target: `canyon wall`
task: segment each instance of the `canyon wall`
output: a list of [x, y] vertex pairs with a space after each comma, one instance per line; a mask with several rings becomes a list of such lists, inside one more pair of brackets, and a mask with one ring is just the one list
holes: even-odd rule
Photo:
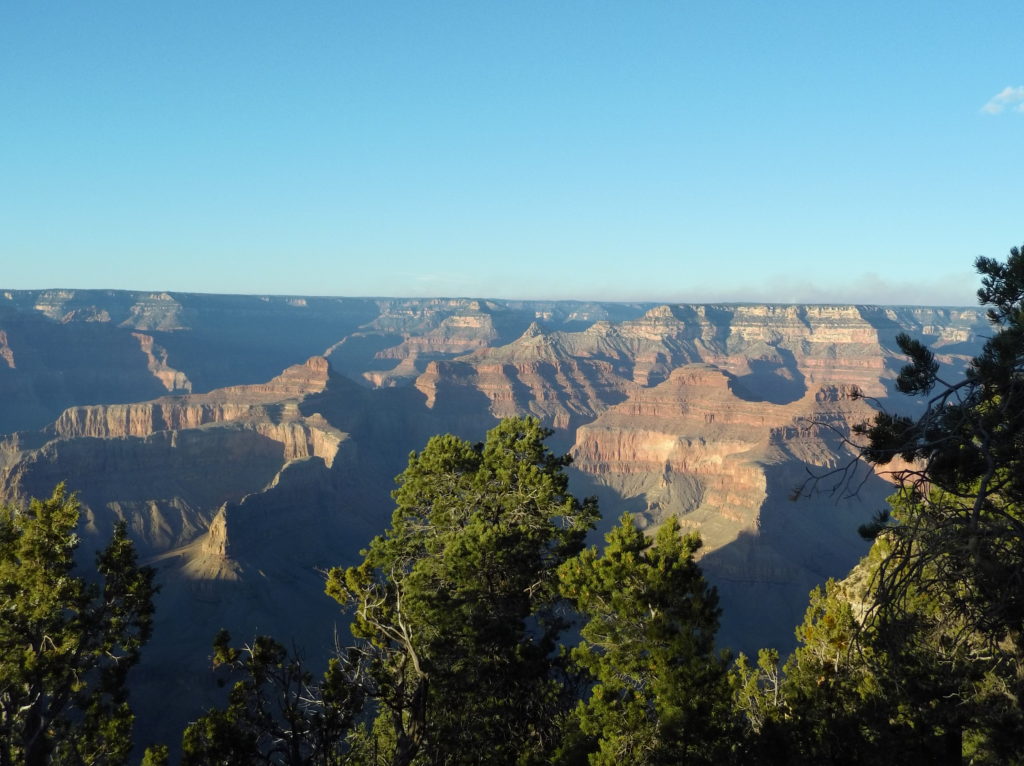
[[[83, 558], [102, 545], [116, 521], [124, 518], [145, 559], [159, 568], [157, 628], [137, 694], [144, 708], [160, 709], [167, 696], [212, 705], [220, 693], [204, 671], [209, 642], [217, 628], [228, 627], [240, 638], [270, 631], [320, 657], [332, 645], [331, 630], [346, 620], [322, 592], [322, 568], [355, 562], [359, 550], [388, 524], [393, 478], [431, 435], [448, 431], [476, 441], [500, 418], [530, 413], [555, 430], [550, 445], [573, 455], [572, 488], [600, 498], [605, 530], [625, 511], [651, 530], [672, 515], [704, 537], [702, 565], [723, 596], [722, 644], [750, 652], [763, 644], [788, 648], [812, 586], [846, 573], [866, 548], [855, 528], [882, 505], [891, 485], [852, 460], [850, 427], [871, 417], [874, 406], [915, 407], [892, 393], [901, 359], [894, 338], [903, 331], [928, 343], [955, 372], [979, 347], [988, 327], [979, 309], [857, 306], [678, 305], [425, 299], [353, 299], [61, 290], [0, 292], [0, 499], [13, 503], [48, 493], [59, 480], [78, 492], [85, 508]], [[189, 712], [182, 708], [162, 716], [169, 736]], [[794, 502], [799, 485], [820, 490]]]

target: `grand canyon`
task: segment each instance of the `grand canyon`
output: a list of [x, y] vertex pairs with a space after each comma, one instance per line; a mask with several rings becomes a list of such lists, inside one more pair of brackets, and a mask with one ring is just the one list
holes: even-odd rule
[[[388, 525], [394, 477], [432, 434], [449, 432], [476, 441], [502, 417], [533, 414], [554, 431], [548, 442], [555, 451], [572, 454], [572, 491], [598, 497], [604, 520], [593, 541], [625, 511], [650, 531], [672, 515], [704, 538], [701, 565], [722, 596], [720, 645], [750, 652], [763, 645], [789, 649], [810, 589], [827, 578], [844, 576], [867, 549], [856, 528], [884, 503], [892, 484], [852, 461], [851, 426], [869, 419], [877, 408], [914, 408], [915, 402], [894, 393], [893, 380], [904, 362], [894, 339], [902, 331], [931, 345], [943, 363], [960, 367], [979, 350], [989, 328], [981, 309], [845, 305], [670, 305], [602, 302], [249, 296], [75, 290], [0, 291], [0, 500], [17, 503], [46, 494], [61, 480], [81, 497], [84, 513], [82, 556], [90, 558], [124, 519], [143, 559], [158, 569], [157, 627], [134, 679], [140, 719], [162, 721], [154, 735], [170, 741], [190, 711], [217, 701], [219, 692], [208, 672], [209, 641], [221, 626], [242, 638], [269, 632], [317, 660], [345, 639], [346, 616], [323, 593], [323, 570], [356, 562], [359, 550]], [[189, 711], [168, 700], [189, 700]]]

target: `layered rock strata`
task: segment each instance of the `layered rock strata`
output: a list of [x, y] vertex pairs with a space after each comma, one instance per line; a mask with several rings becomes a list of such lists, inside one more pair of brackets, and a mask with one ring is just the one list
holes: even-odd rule
[[[0, 292], [0, 433], [0, 500], [44, 495], [65, 478], [86, 504], [85, 549], [99, 546], [116, 520], [124, 518], [144, 554], [161, 569], [158, 636], [146, 654], [156, 708], [166, 687], [182, 698], [217, 704], [217, 690], [202, 687], [209, 639], [223, 625], [244, 636], [259, 630], [324, 646], [336, 606], [321, 596], [319, 568], [356, 561], [359, 549], [387, 525], [392, 479], [432, 434], [449, 431], [477, 441], [501, 417], [531, 413], [556, 430], [551, 445], [574, 455], [573, 490], [601, 496], [606, 527], [627, 510], [651, 529], [673, 515], [704, 538], [703, 565], [724, 596], [723, 643], [744, 649], [790, 643], [812, 585], [846, 572], [863, 549], [856, 526], [883, 503], [888, 484], [872, 477], [854, 494], [790, 501], [794, 486], [842, 467], [849, 458], [850, 427], [873, 413], [858, 391], [895, 406], [891, 384], [902, 362], [894, 338], [905, 331], [936, 347], [941, 361], [959, 367], [976, 350], [987, 328], [980, 310], [900, 307], [755, 305], [672, 305], [424, 299], [352, 299], [66, 290]], [[181, 721], [174, 721], [163, 741], [177, 735]]]
[[41, 495], [62, 479], [81, 491], [96, 529], [107, 528], [118, 518], [128, 519], [148, 550], [162, 550], [203, 533], [218, 506], [273, 486], [275, 476], [290, 462], [318, 458], [324, 468], [330, 470], [347, 437], [316, 411], [303, 412], [300, 405], [308, 397], [325, 392], [332, 377], [328, 361], [315, 356], [264, 384], [223, 389], [204, 394], [169, 396], [139, 404], [97, 405], [70, 408], [39, 435], [19, 434], [0, 442], [0, 492], [9, 500]]

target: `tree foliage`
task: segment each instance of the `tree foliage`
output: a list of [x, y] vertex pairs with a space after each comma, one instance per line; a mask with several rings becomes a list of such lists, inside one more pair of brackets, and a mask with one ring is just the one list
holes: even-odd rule
[[741, 654], [734, 672], [737, 706], [746, 715], [751, 762], [798, 764], [895, 764], [918, 761], [958, 764], [968, 755], [973, 763], [1002, 763], [1003, 734], [993, 735], [991, 721], [1011, 722], [1014, 713], [1000, 692], [1001, 683], [977, 654], [983, 643], [971, 627], [953, 619], [932, 596], [916, 588], [907, 593], [899, 614], [890, 610], [885, 620], [866, 621], [867, 612], [875, 602], [878, 571], [890, 554], [887, 540], [881, 538], [847, 579], [814, 589], [804, 621], [797, 629], [798, 647], [780, 669], [778, 653], [763, 650], [755, 667]]
[[153, 570], [139, 565], [123, 524], [117, 526], [110, 544], [95, 557], [99, 583], [75, 575], [74, 553], [80, 542], [75, 532], [79, 517], [79, 502], [60, 484], [47, 500], [31, 500], [27, 508], [0, 508], [0, 764], [88, 763], [93, 764], [122, 764], [130, 753], [133, 716], [127, 702], [126, 677], [151, 633], [154, 595]]
[[[905, 393], [927, 397], [925, 410], [918, 418], [882, 413], [858, 431], [868, 439], [862, 456], [876, 465], [885, 465], [898, 455], [912, 466], [895, 474], [902, 488], [890, 522], [876, 525], [872, 531], [886, 538], [889, 553], [877, 569], [874, 605], [881, 625], [897, 623], [913, 610], [913, 600], [927, 597], [944, 625], [962, 627], [945, 638], [960, 643], [959, 653], [980, 665], [971, 671], [1001, 688], [1006, 705], [990, 707], [989, 741], [1006, 758], [1024, 758], [1024, 730], [1020, 723], [1020, 700], [1024, 699], [1024, 251], [1013, 247], [1005, 263], [982, 257], [974, 264], [983, 278], [978, 300], [987, 306], [993, 333], [958, 382], [944, 379], [934, 354], [917, 341], [902, 335], [897, 341], [910, 360], [897, 379], [897, 387]], [[882, 634], [895, 638], [899, 634], [885, 627]]]
[[734, 670], [737, 707], [746, 714], [750, 731], [752, 763], [833, 764], [875, 763], [879, 754], [874, 742], [875, 721], [870, 716], [871, 703], [878, 697], [875, 679], [861, 653], [857, 620], [852, 606], [839, 583], [830, 580], [825, 587], [812, 590], [804, 620], [796, 631], [799, 646], [780, 669], [778, 652], [762, 649], [755, 667], [741, 654]]
[[558, 636], [567, 624], [559, 613], [558, 567], [582, 548], [584, 535], [598, 517], [594, 500], [579, 501], [568, 492], [567, 457], [555, 457], [543, 443], [550, 432], [532, 418], [504, 420], [475, 445], [450, 435], [432, 438], [421, 453], [413, 453], [393, 495], [397, 505], [389, 531], [372, 541], [360, 565], [329, 572], [327, 592], [355, 613], [351, 629], [369, 666], [370, 692], [380, 711], [374, 730], [381, 735], [391, 763], [514, 763], [537, 756], [551, 747], [559, 711], [567, 708], [566, 687], [559, 683]]
[[755, 667], [741, 655], [734, 676], [737, 705], [745, 714], [754, 760], [770, 763], [962, 763], [1024, 762], [1024, 647], [1024, 287], [1024, 252], [1014, 247], [1005, 263], [980, 257], [975, 264], [983, 279], [979, 300], [987, 306], [993, 333], [960, 380], [947, 380], [933, 351], [905, 334], [896, 340], [910, 360], [897, 377], [897, 390], [925, 401], [918, 417], [880, 412], [872, 423], [854, 428], [864, 439], [858, 455], [878, 467], [900, 458], [908, 467], [891, 471], [899, 487], [886, 508], [861, 533], [876, 540], [869, 554], [847, 579], [813, 592], [805, 621], [796, 632], [800, 645], [780, 670], [778, 653], [763, 650]]
[[341, 658], [333, 658], [318, 684], [299, 658], [270, 637], [258, 636], [252, 644], [238, 648], [230, 646], [230, 634], [222, 630], [214, 641], [213, 667], [241, 676], [232, 686], [227, 708], [211, 710], [187, 727], [183, 736], [183, 766], [230, 766], [240, 763], [295, 766], [338, 766], [351, 762], [352, 747], [351, 736], [356, 716], [363, 706], [363, 692], [356, 676], [358, 670]]
[[727, 674], [728, 658], [716, 652], [714, 643], [720, 613], [716, 591], [707, 585], [693, 556], [702, 544], [696, 534], [681, 535], [675, 518], [663, 525], [653, 540], [639, 530], [627, 513], [606, 537], [606, 547], [600, 554], [594, 547], [561, 565], [562, 590], [585, 618], [580, 645], [572, 650], [572, 657], [595, 681], [588, 698], [579, 704], [576, 714], [581, 732], [593, 741], [590, 764], [664, 764], [721, 762], [730, 749], [729, 735], [732, 716]]

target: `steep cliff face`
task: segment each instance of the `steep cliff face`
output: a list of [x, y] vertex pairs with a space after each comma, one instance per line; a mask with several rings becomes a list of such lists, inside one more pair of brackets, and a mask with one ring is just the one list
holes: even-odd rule
[[[748, 526], [755, 524], [757, 511], [764, 497], [764, 480], [756, 464], [764, 458], [768, 430], [778, 416], [766, 412], [773, 406], [744, 401], [733, 395], [727, 374], [711, 365], [695, 364], [674, 369], [667, 380], [651, 388], [642, 388], [577, 431], [573, 454], [576, 467], [602, 484], [632, 495], [640, 491], [651, 496], [646, 514], [652, 523], [660, 522], [667, 514], [690, 514], [701, 509], [711, 509], [722, 519]], [[726, 541], [715, 535], [705, 541], [714, 548]]]
[[203, 532], [218, 506], [267, 485], [284, 463], [282, 445], [250, 430], [217, 428], [204, 430], [162, 431], [143, 437], [107, 439], [90, 438], [54, 439], [38, 448], [24, 452], [16, 464], [0, 472], [0, 489], [7, 499], [46, 495], [61, 480], [79, 492], [86, 509], [90, 544], [108, 535], [115, 521], [125, 519], [144, 552], [153, 553], [180, 544]]
[[97, 405], [68, 408], [48, 430], [60, 439], [92, 438], [109, 439], [132, 437], [143, 438], [159, 431], [177, 431], [230, 423], [241, 429], [250, 430], [282, 444], [286, 461], [313, 456], [322, 458], [329, 468], [344, 436], [318, 414], [303, 416], [297, 403], [308, 395], [323, 392], [329, 380], [329, 363], [322, 357], [313, 357], [304, 364], [292, 366], [266, 384], [233, 387], [216, 390], [207, 394], [166, 397], [150, 402], [120, 405]]
[[741, 399], [738, 380], [715, 366], [702, 364], [679, 367], [660, 385], [640, 390], [578, 430], [573, 453], [577, 469], [590, 476], [595, 484], [624, 499], [645, 524], [656, 525], [669, 516], [678, 516], [683, 526], [700, 532], [706, 546], [703, 562], [707, 574], [720, 588], [725, 611], [721, 636], [724, 643], [748, 651], [765, 644], [788, 646], [810, 587], [850, 567], [866, 548], [855, 531], [859, 523], [882, 504], [888, 491], [886, 483], [873, 477], [854, 494], [821, 494], [793, 502], [791, 493], [813, 475], [824, 476], [850, 459], [850, 425], [869, 419], [873, 411], [851, 386], [824, 385], [785, 405], [753, 400], [747, 391]]
[[[578, 470], [653, 524], [674, 513], [705, 534], [709, 550], [756, 530], [771, 495], [769, 476], [777, 465], [826, 466], [841, 445], [806, 439], [809, 422], [825, 423], [839, 435], [870, 414], [864, 403], [848, 396], [855, 386], [870, 396], [885, 396], [901, 361], [895, 351], [894, 335], [906, 330], [937, 346], [946, 360], [964, 360], [985, 323], [977, 310], [838, 306], [597, 304], [430, 299], [353, 300], [76, 291], [5, 292], [0, 303], [0, 389], [14, 405], [1, 413], [16, 422], [20, 412], [35, 418], [75, 386], [44, 396], [49, 380], [110, 380], [110, 386], [81, 385], [76, 396], [91, 391], [95, 399], [65, 408], [42, 433], [14, 435], [1, 444], [7, 495], [18, 495], [17, 466], [46, 442], [145, 440], [162, 433], [206, 432], [249, 433], [278, 446], [281, 461], [319, 458], [329, 470], [351, 427], [362, 428], [366, 441], [446, 430], [477, 436], [496, 418], [532, 413], [557, 430], [556, 445], [572, 449]], [[235, 382], [200, 394], [188, 390], [229, 375], [231, 360], [299, 350], [325, 338], [319, 354], [261, 382], [251, 380], [257, 365], [239, 365]], [[356, 408], [342, 404], [338, 377], [331, 364], [380, 394]], [[400, 459], [379, 457], [379, 465], [400, 466]], [[103, 400], [131, 390], [116, 403]], [[385, 388], [403, 393], [388, 399]], [[359, 397], [347, 387], [348, 401]]]
[[167, 392], [165, 386], [147, 367], [147, 361], [138, 341], [108, 324], [85, 322], [64, 326], [34, 317], [10, 316], [0, 313], [0, 402], [0, 434], [18, 430], [39, 428], [55, 418], [64, 407], [96, 401], [120, 402], [151, 398]]
[[[434, 299], [430, 300], [381, 300], [381, 315], [330, 348], [326, 355], [349, 375], [359, 374], [374, 387], [405, 385], [427, 370], [432, 362], [450, 360], [461, 355], [507, 344], [525, 332], [533, 322], [541, 321], [555, 329], [574, 328], [613, 317], [633, 317], [645, 308], [638, 304], [583, 304], [572, 302], [485, 301], [462, 299]], [[372, 356], [374, 362], [366, 363], [366, 356]]]
[[10, 347], [6, 332], [0, 330], [0, 360], [10, 369], [15, 369], [16, 366], [13, 352]]
[[551, 330], [536, 322], [511, 343], [479, 349], [446, 363], [429, 363], [413, 384], [427, 397], [428, 407], [447, 397], [485, 398], [494, 417], [528, 413], [537, 415], [559, 429], [573, 431], [607, 409], [664, 382], [678, 368], [695, 363], [709, 364], [726, 374], [734, 396], [752, 402], [781, 405], [800, 401], [823, 386], [838, 385], [858, 386], [867, 396], [883, 396], [896, 367], [894, 333], [886, 339], [861, 308], [817, 306], [663, 306], [650, 309], [643, 316], [618, 323], [599, 321], [582, 331]]
[[380, 314], [377, 302], [365, 299], [289, 298], [274, 296], [220, 296], [119, 291], [0, 291], [0, 330], [6, 338], [6, 345], [0, 343], [0, 394], [6, 406], [0, 408], [0, 434], [43, 427], [71, 406], [146, 401], [167, 393], [184, 393], [265, 381], [284, 369], [322, 351]]
[[384, 299], [210, 295], [98, 290], [0, 290], [0, 331], [7, 340], [0, 343], [0, 394], [9, 405], [0, 409], [0, 434], [43, 427], [70, 406], [146, 401], [165, 393], [205, 392], [241, 384], [256, 384], [313, 355], [327, 355], [338, 372], [371, 386], [403, 386], [423, 372], [430, 361], [448, 359], [485, 346], [509, 343], [538, 318], [556, 329], [582, 328], [597, 320], [620, 321], [636, 317], [650, 306], [636, 304], [534, 301], [486, 301], [466, 299]]
[[491, 312], [484, 310], [479, 301], [471, 301], [463, 306], [452, 306], [453, 313], [445, 313], [433, 318], [437, 321], [418, 334], [407, 329], [403, 334], [405, 338], [402, 343], [379, 352], [376, 357], [380, 359], [399, 359], [410, 356], [465, 353], [474, 349], [486, 347], [495, 341], [498, 337]]
[[305, 397], [325, 392], [332, 377], [328, 362], [321, 356], [290, 368], [265, 384], [234, 387], [197, 395], [172, 396], [138, 404], [102, 405], [69, 408], [39, 436], [17, 435], [0, 443], [0, 492], [6, 499], [38, 496], [63, 479], [82, 493], [95, 529], [109, 528], [116, 519], [127, 519], [147, 549], [157, 551], [183, 543], [204, 532], [217, 506], [267, 488], [280, 470], [291, 462], [317, 457], [329, 471], [347, 436], [317, 412], [303, 413], [300, 406]]
[[[263, 384], [233, 387], [202, 394], [163, 397], [147, 403], [70, 408], [43, 433], [17, 434], [0, 443], [0, 495], [9, 500], [45, 495], [62, 479], [78, 492], [84, 506], [84, 551], [100, 546], [118, 520], [126, 521], [143, 557], [160, 570], [156, 638], [146, 650], [142, 676], [132, 694], [140, 719], [160, 722], [151, 735], [171, 742], [197, 708], [219, 703], [217, 689], [207, 686], [209, 641], [220, 626], [246, 636], [259, 629], [306, 645], [315, 662], [328, 650], [336, 610], [322, 594], [321, 570], [332, 565], [354, 563], [358, 550], [386, 524], [388, 492], [404, 456], [426, 438], [421, 430], [407, 427], [405, 408], [421, 400], [382, 393], [390, 401], [391, 420], [373, 417], [374, 394], [336, 377], [324, 357], [314, 357]], [[348, 433], [330, 423], [323, 413], [367, 436], [368, 445], [360, 449]]]
[[873, 411], [857, 393], [884, 398], [902, 360], [893, 341], [898, 331], [914, 331], [945, 346], [950, 360], [967, 352], [981, 325], [980, 312], [840, 306], [659, 306], [641, 316], [616, 323], [600, 320], [581, 331], [551, 330], [536, 322], [511, 343], [476, 350], [453, 360], [431, 362], [414, 383], [428, 407], [446, 413], [486, 410], [494, 418], [531, 413], [560, 431], [561, 442], [572, 446], [576, 468], [655, 525], [669, 515], [682, 514], [684, 523], [702, 531], [709, 551], [728, 544], [743, 534], [757, 535], [766, 503], [777, 501], [770, 493], [769, 474], [779, 476], [778, 465], [799, 466], [793, 473], [798, 483], [807, 470], [828, 469], [850, 452], [842, 445], [853, 424], [869, 419]]
[[629, 384], [613, 375], [610, 365], [606, 362], [545, 355], [537, 359], [513, 358], [506, 361], [502, 356], [485, 353], [473, 358], [462, 358], [456, 362], [434, 362], [415, 380], [415, 387], [425, 395], [427, 406], [444, 408], [448, 410], [473, 408], [484, 402], [493, 418], [502, 418], [520, 414], [535, 415], [556, 429], [570, 430], [591, 419], [611, 403], [623, 399], [619, 389]]

